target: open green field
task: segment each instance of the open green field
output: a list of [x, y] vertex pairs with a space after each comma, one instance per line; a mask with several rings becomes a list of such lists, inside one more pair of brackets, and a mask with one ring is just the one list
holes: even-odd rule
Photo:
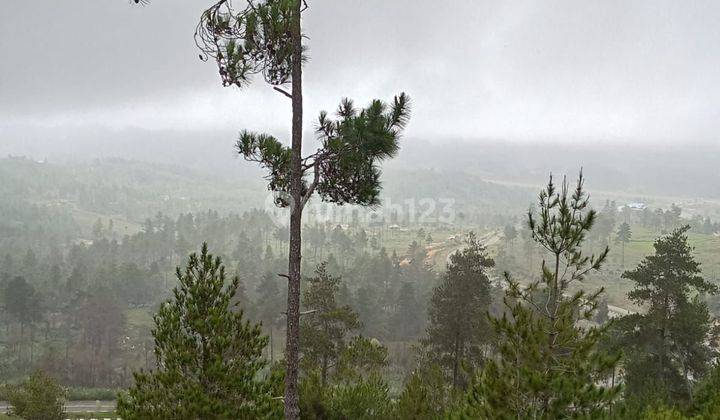
[[[636, 306], [628, 300], [626, 295], [633, 287], [633, 282], [620, 278], [624, 270], [631, 270], [639, 264], [643, 258], [654, 253], [653, 243], [662, 233], [637, 226], [632, 226], [632, 241], [625, 246], [625, 265], [622, 267], [622, 245], [614, 243], [610, 245], [609, 259], [599, 275], [587, 280], [584, 284], [585, 290], [593, 290], [599, 287], [604, 287], [608, 297], [609, 304], [631, 310], [638, 310]], [[694, 249], [694, 255], [697, 261], [701, 263], [702, 274], [705, 278], [720, 284], [719, 278], [720, 274], [720, 237], [710, 235], [694, 233], [692, 231], [688, 233], [688, 241]]]
[[[716, 280], [720, 274], [720, 237], [712, 235], [693, 233], [691, 230], [688, 234], [688, 240], [691, 246], [694, 247], [695, 257], [702, 265], [703, 275], [707, 278]], [[630, 243], [626, 245], [625, 252], [626, 269], [636, 266], [641, 261], [643, 257], [654, 252], [653, 242], [663, 234], [633, 225], [632, 230], [633, 235]], [[621, 248], [618, 243], [611, 248], [611, 254], [619, 263]]]

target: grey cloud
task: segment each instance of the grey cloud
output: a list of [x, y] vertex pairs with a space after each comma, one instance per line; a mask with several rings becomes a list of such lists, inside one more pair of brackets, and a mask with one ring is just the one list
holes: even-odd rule
[[[357, 97], [360, 102], [406, 90], [414, 97], [415, 117], [407, 135], [429, 138], [443, 136], [529, 140], [564, 139], [711, 140], [718, 128], [720, 85], [717, 73], [720, 6], [717, 2], [627, 1], [454, 1], [402, 0], [384, 1], [314, 0], [305, 21], [312, 57], [305, 70], [309, 119], [319, 109], [332, 109], [341, 96]], [[54, 120], [56, 124], [134, 126], [142, 128], [175, 128], [184, 121], [198, 129], [220, 125], [223, 130], [270, 123], [272, 130], [283, 130], [286, 125], [281, 117], [269, 120], [262, 115], [286, 116], [282, 99], [258, 83], [242, 94], [220, 88], [213, 64], [199, 62], [191, 35], [206, 1], [155, 0], [147, 7], [137, 8], [122, 0], [42, 0], [12, 3], [0, 17], [0, 122], [29, 123]]]

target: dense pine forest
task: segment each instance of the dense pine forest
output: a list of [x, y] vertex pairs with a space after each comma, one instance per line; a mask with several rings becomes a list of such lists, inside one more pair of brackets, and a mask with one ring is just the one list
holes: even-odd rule
[[34, 0], [11, 5], [0, 16], [0, 286], [0, 419], [55, 420], [95, 418], [135, 420], [323, 419], [720, 419], [720, 150], [717, 143], [717, 6], [703, 1], [681, 6], [667, 2], [560, 2], [548, 4], [413, 0], [374, 2], [291, 0], [214, 0], [206, 4], [157, 0], [110, 2]]
[[[225, 267], [221, 290], [233, 290], [226, 309], [254, 327], [254, 378], [262, 378], [268, 396], [281, 389], [286, 291], [283, 283], [289, 232], [272, 211], [250, 205], [243, 211], [209, 209], [209, 203], [231, 202], [233, 197], [208, 182], [200, 192], [166, 167], [127, 161], [98, 161], [85, 165], [40, 163], [27, 158], [0, 159], [0, 167], [11, 181], [4, 184], [0, 299], [2, 310], [2, 375], [11, 387], [38, 371], [65, 387], [66, 398], [111, 400], [136, 383], [133, 372], [158, 370], [158, 351], [170, 351], [180, 340], [159, 348], [163, 301], [176, 306], [190, 253], [202, 256], [201, 245]], [[517, 349], [543, 352], [541, 337], [529, 342], [517, 323], [535, 313], [517, 314], [518, 308], [531, 309], [547, 294], [543, 268], [552, 269], [552, 252], [538, 240], [538, 220], [532, 228], [519, 203], [515, 214], [485, 208], [444, 223], [437, 216], [421, 223], [400, 212], [371, 217], [360, 209], [342, 213], [340, 220], [311, 220], [304, 225], [301, 337], [301, 412], [320, 418], [438, 418], [448, 416], [498, 418], [515, 411], [503, 394], [504, 387], [524, 384], [497, 371]], [[582, 293], [570, 314], [573, 339], [591, 340], [590, 353], [603, 351], [613, 362], [587, 374], [607, 393], [587, 406], [587, 415], [632, 418], [661, 411], [698, 415], [714, 411], [715, 318], [720, 312], [720, 301], [714, 291], [719, 268], [720, 225], [710, 216], [688, 216], [679, 203], [662, 209], [609, 200], [591, 204], [577, 213], [594, 218], [575, 251], [597, 254], [610, 247], [600, 266], [566, 285], [558, 298]], [[530, 417], [546, 409], [526, 404], [536, 392], [562, 398], [590, 398], [598, 389], [583, 395], [564, 394], [567, 385], [540, 376], [516, 400]], [[543, 215], [542, 204], [523, 191], [511, 190], [535, 216]], [[541, 359], [526, 368], [527, 382], [543, 371]], [[667, 339], [654, 340], [659, 323], [668, 323]], [[263, 203], [260, 194], [248, 192], [247, 203]], [[268, 398], [267, 413], [278, 412], [278, 401]], [[490, 398], [500, 398], [501, 407], [488, 408]], [[135, 176], [146, 180], [142, 187], [133, 187]], [[664, 283], [665, 271], [678, 280]], [[513, 303], [527, 298], [529, 303], [515, 307]], [[550, 415], [559, 416], [574, 403]], [[669, 296], [669, 306], [658, 296]], [[125, 410], [138, 409], [129, 402]], [[104, 174], [87, 178], [94, 171]]]

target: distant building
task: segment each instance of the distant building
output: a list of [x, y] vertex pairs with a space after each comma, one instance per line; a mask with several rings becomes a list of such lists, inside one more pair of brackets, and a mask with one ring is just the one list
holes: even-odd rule
[[645, 210], [648, 206], [645, 203], [641, 202], [634, 202], [621, 206], [618, 207], [618, 211], [621, 211], [625, 209], [625, 208], [629, 208], [630, 210], [639, 211]]
[[627, 207], [634, 210], [643, 210], [647, 208], [647, 206], [645, 203], [639, 202], [635, 202], [627, 204]]

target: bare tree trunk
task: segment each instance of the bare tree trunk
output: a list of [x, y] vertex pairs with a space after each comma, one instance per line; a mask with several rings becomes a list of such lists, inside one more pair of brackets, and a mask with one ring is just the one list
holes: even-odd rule
[[271, 365], [274, 364], [274, 349], [273, 340], [274, 342], [273, 333], [273, 327], [271, 323], [270, 328], [270, 333], [269, 337], [270, 345], [270, 357]]
[[[614, 365], [612, 369], [611, 384], [611, 388], [615, 389], [615, 380], [616, 370], [616, 366]], [[609, 413], [612, 418], [613, 410], [613, 401], [611, 401], [609, 407]]]
[[302, 87], [302, 67], [301, 0], [296, 0], [293, 6], [292, 39], [293, 50], [292, 65], [292, 134], [291, 157], [291, 179], [290, 183], [291, 205], [289, 251], [289, 258], [286, 343], [286, 352], [285, 356], [287, 368], [285, 380], [285, 388], [284, 413], [287, 420], [299, 420], [299, 402], [298, 383], [299, 357], [300, 279], [301, 257], [302, 177], [302, 163], [301, 159], [302, 139], [303, 106]]
[[459, 359], [459, 336], [456, 332], [454, 347], [453, 372], [453, 391], [457, 390], [458, 384]]
[[34, 351], [33, 353], [34, 347], [34, 329], [31, 324], [30, 331], [30, 360], [31, 366], [34, 362]]

